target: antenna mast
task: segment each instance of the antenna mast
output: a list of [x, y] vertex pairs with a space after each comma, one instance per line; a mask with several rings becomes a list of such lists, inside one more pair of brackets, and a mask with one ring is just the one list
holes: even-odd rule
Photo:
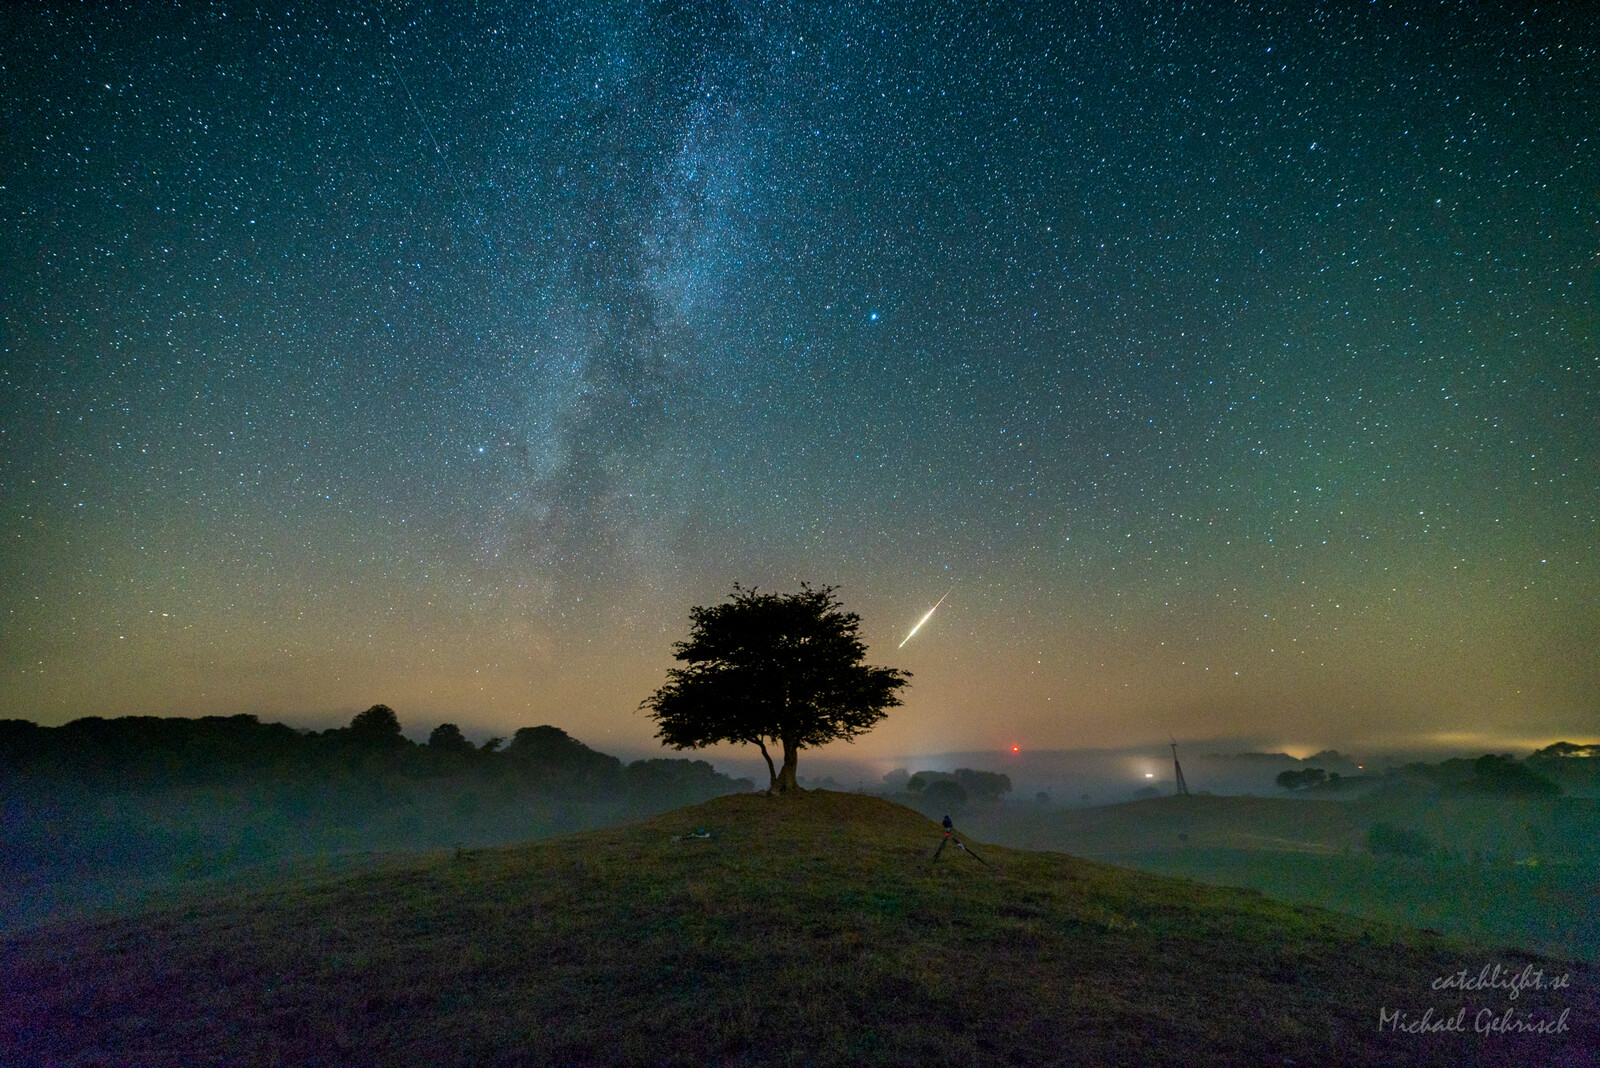
[[1181, 796], [1190, 796], [1189, 791], [1177, 754], [1175, 738], [1171, 742], [1175, 773], [1175, 794]]

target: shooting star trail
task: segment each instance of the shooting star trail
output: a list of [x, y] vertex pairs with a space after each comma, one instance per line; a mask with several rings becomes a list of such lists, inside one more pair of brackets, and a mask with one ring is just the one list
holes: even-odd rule
[[953, 586], [947, 593], [940, 598], [936, 603], [918, 622], [911, 630], [906, 637], [897, 648], [903, 648], [904, 646], [931, 617], [937, 609], [953, 590]]
[[417, 105], [415, 98], [395, 59], [391, 56], [391, 64], [405, 91], [413, 113], [417, 115], [420, 124], [435, 148], [437, 154], [442, 160], [443, 156], [442, 148], [428, 123], [425, 115]]

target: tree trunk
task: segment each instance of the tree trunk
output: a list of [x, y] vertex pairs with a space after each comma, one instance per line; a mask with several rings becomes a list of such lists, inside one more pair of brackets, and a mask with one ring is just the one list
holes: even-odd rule
[[773, 789], [779, 793], [796, 792], [800, 790], [797, 782], [796, 773], [799, 747], [785, 738], [783, 742], [784, 751], [782, 768], [774, 782]]
[[764, 744], [764, 740], [758, 737], [756, 742], [769, 769], [769, 793], [777, 791], [778, 775], [769, 752]]

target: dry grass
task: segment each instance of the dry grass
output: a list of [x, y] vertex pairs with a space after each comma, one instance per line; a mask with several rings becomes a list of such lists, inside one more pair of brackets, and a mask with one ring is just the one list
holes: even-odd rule
[[[512, 848], [435, 855], [313, 885], [289, 884], [13, 937], [3, 944], [0, 1043], [5, 1064], [857, 1065], [866, 1064], [1276, 1065], [1281, 1064], [1580, 1064], [1599, 1043], [1593, 972], [1275, 903], [1255, 894], [1167, 880], [1059, 855], [977, 846], [989, 868], [953, 851], [929, 866], [941, 831], [921, 815], [874, 798], [817, 791], [799, 797], [731, 796], [634, 825]], [[1573, 973], [1568, 990], [1452, 997], [1429, 989], [1433, 978], [1488, 963], [1524, 964]], [[1379, 1007], [1454, 1009], [1468, 1004], [1467, 1036], [1379, 1033]], [[1481, 1004], [1537, 1018], [1570, 1009], [1566, 1035], [1481, 1038], [1469, 1032]], [[704, 825], [710, 840], [682, 837]]]

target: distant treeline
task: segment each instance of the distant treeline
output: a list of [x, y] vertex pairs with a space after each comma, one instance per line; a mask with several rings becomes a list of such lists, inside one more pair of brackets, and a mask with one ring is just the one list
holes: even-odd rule
[[604, 793], [715, 795], [754, 788], [748, 779], [733, 780], [699, 760], [655, 758], [625, 764], [616, 757], [595, 751], [556, 727], [547, 725], [518, 729], [508, 742], [497, 737], [475, 747], [454, 724], [441, 723], [421, 746], [404, 737], [396, 712], [381, 704], [356, 715], [349, 726], [317, 732], [261, 721], [255, 715], [191, 718], [87, 716], [52, 729], [24, 720], [0, 720], [0, 775], [17, 786], [57, 781], [82, 789], [117, 791], [217, 785], [259, 779], [296, 781], [353, 775], [415, 779], [511, 779], [519, 789], [582, 796]]
[[1279, 786], [1289, 791], [1335, 792], [1356, 787], [1379, 786], [1386, 792], [1412, 793], [1422, 791], [1444, 795], [1490, 795], [1530, 797], [1557, 797], [1564, 792], [1591, 793], [1600, 785], [1600, 746], [1558, 742], [1519, 760], [1510, 754], [1485, 754], [1475, 759], [1453, 758], [1434, 764], [1418, 761], [1389, 769], [1384, 776], [1347, 776], [1315, 766], [1283, 771], [1274, 779]]
[[881, 777], [892, 799], [932, 815], [947, 810], [958, 810], [970, 802], [987, 804], [997, 802], [1014, 788], [1009, 776], [1000, 773], [959, 767], [953, 771], [922, 770], [912, 774], [903, 768], [898, 768]]
[[1564, 769], [1548, 767], [1548, 752], [1542, 749], [1522, 762], [1510, 754], [1485, 754], [1475, 759], [1456, 758], [1433, 764], [1420, 762], [1407, 764], [1398, 769], [1398, 778], [1424, 784], [1444, 793], [1469, 793], [1545, 797], [1559, 796], [1564, 789], [1552, 776], [1561, 774]]
[[54, 728], [18, 720], [0, 720], [0, 929], [32, 923], [70, 908], [112, 904], [198, 880], [233, 877], [278, 864], [396, 851], [505, 844], [620, 823], [754, 787], [748, 779], [732, 779], [704, 761], [660, 758], [632, 762], [595, 751], [552, 725], [523, 728], [510, 738], [472, 745], [453, 724], [440, 724], [420, 746], [404, 737], [394, 711], [380, 704], [356, 716], [348, 727], [316, 732], [263, 722], [250, 715], [200, 718], [88, 717]]

